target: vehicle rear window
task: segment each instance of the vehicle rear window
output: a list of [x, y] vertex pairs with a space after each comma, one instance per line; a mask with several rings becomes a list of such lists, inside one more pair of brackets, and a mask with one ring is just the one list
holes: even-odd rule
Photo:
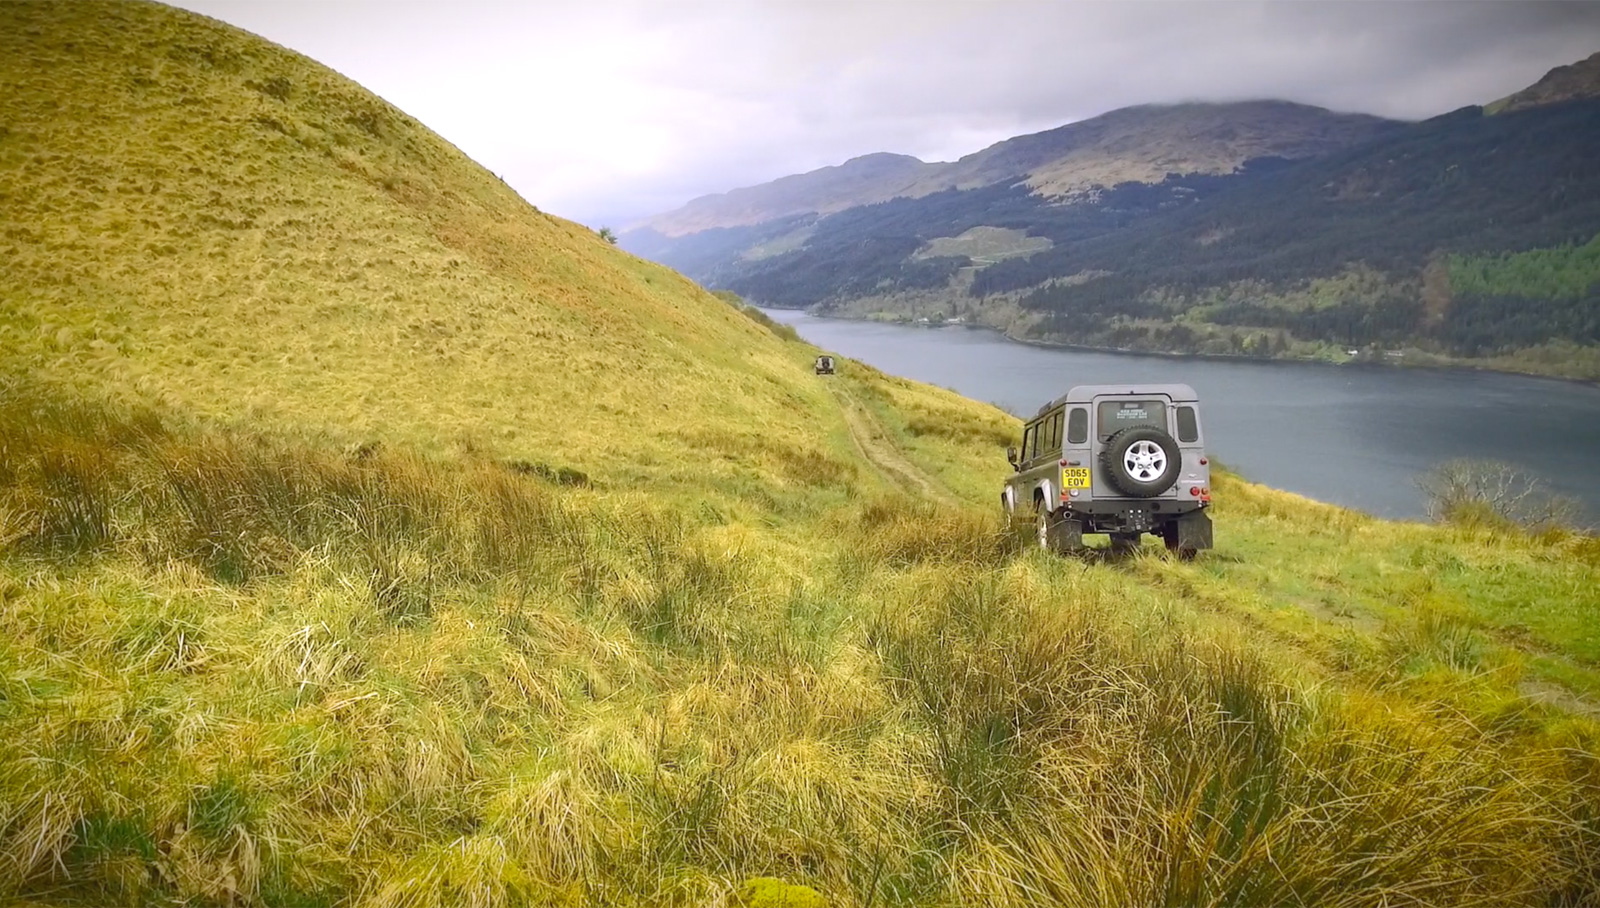
[[1088, 437], [1088, 410], [1080, 407], [1071, 409], [1068, 420], [1067, 440], [1069, 444], [1082, 444], [1086, 442]]
[[1198, 442], [1199, 434], [1196, 413], [1193, 407], [1181, 406], [1176, 409], [1176, 421], [1179, 442], [1189, 443]]
[[1098, 406], [1098, 435], [1101, 440], [1105, 440], [1115, 433], [1131, 426], [1152, 426], [1166, 431], [1167, 425], [1165, 404], [1157, 400], [1115, 400], [1101, 402]]

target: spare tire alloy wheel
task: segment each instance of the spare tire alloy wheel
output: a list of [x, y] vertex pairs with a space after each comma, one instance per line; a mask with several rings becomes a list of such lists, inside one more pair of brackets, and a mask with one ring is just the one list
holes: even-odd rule
[[1162, 494], [1176, 483], [1181, 455], [1175, 441], [1165, 432], [1152, 426], [1136, 426], [1121, 430], [1108, 439], [1099, 459], [1109, 481], [1116, 489], [1132, 497], [1149, 498]]
[[1123, 467], [1130, 477], [1139, 482], [1152, 482], [1159, 478], [1166, 470], [1168, 461], [1160, 446], [1149, 440], [1140, 440], [1129, 446], [1123, 456]]

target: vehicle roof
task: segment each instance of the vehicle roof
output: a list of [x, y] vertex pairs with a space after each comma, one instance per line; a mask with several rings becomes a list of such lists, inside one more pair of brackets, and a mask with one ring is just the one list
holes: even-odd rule
[[1175, 402], [1198, 402], [1198, 396], [1192, 387], [1186, 384], [1174, 383], [1131, 383], [1123, 384], [1080, 385], [1072, 388], [1064, 395], [1040, 407], [1039, 415], [1062, 404], [1077, 403], [1091, 403], [1095, 397], [1114, 395], [1155, 395], [1164, 396]]

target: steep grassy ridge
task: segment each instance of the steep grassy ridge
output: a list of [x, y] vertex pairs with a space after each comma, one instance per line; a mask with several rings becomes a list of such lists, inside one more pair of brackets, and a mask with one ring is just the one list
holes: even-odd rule
[[1050, 558], [998, 523], [992, 505], [1014, 420], [986, 406], [847, 362], [830, 381], [809, 375], [810, 347], [571, 225], [540, 215], [433, 135], [326, 69], [227, 28], [151, 5], [0, 5], [5, 269], [0, 311], [0, 900], [39, 904], [426, 906], [621, 905], [1592, 904], [1600, 899], [1600, 733], [1588, 715], [1600, 695], [1592, 600], [1600, 569], [1593, 539], [1562, 532], [1392, 524], [1219, 477], [1219, 550], [1196, 562]]
[[1169, 173], [1229, 174], [1252, 158], [1271, 157], [1298, 159], [1328, 154], [1394, 131], [1399, 123], [1366, 114], [1336, 113], [1323, 108], [1283, 101], [1265, 100], [1222, 104], [1202, 103], [1139, 106], [1120, 109], [1041, 133], [1009, 139], [956, 161], [938, 183], [925, 179], [924, 192], [951, 186], [961, 189], [977, 188], [1023, 174], [1029, 187], [1045, 197], [1071, 197], [1096, 187], [1107, 188], [1129, 181], [1158, 184]]
[[794, 350], [677, 275], [620, 253], [581, 227], [535, 212], [507, 187], [412, 119], [337, 75], [287, 51], [193, 16], [145, 4], [0, 5], [0, 344], [0, 366], [82, 388], [101, 388], [222, 420], [317, 430], [349, 442], [404, 439], [437, 450], [463, 440], [497, 455], [571, 465], [604, 479], [672, 476], [698, 487], [749, 476], [849, 478], [844, 426]]

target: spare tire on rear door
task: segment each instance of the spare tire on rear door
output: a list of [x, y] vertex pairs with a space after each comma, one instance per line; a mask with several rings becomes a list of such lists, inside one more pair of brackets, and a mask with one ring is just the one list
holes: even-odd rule
[[1181, 457], [1178, 445], [1168, 433], [1152, 426], [1131, 426], [1115, 433], [1107, 441], [1101, 453], [1100, 465], [1111, 485], [1130, 497], [1149, 498], [1162, 494], [1176, 483], [1181, 467]]

